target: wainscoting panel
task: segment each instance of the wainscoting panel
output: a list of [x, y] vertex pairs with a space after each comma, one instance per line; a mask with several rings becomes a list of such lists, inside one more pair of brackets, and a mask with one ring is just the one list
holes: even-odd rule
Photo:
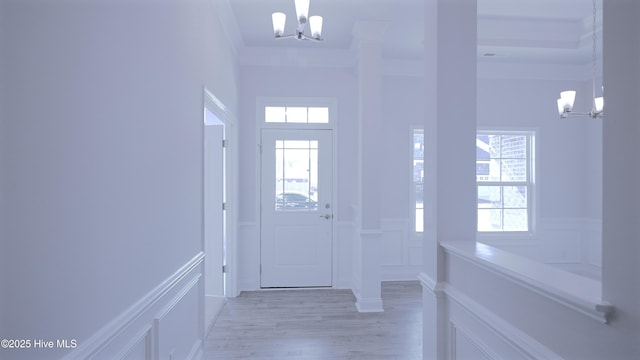
[[381, 221], [382, 231], [382, 238], [381, 279], [384, 281], [393, 281], [416, 280], [422, 268], [422, 238], [415, 238], [410, 230], [410, 219], [384, 219]]
[[169, 359], [195, 359], [202, 356], [202, 352], [204, 328], [201, 324], [204, 320], [202, 314], [191, 310], [202, 307], [204, 299], [198, 288], [198, 284], [202, 283], [202, 277], [198, 274], [193, 277], [166, 306], [164, 306], [154, 320], [154, 336], [155, 340], [152, 344], [158, 347], [156, 352], [161, 358], [168, 355]]
[[151, 359], [151, 327], [142, 332], [141, 336], [132, 340], [132, 344], [129, 348], [124, 350], [124, 355], [116, 357], [126, 360]]
[[450, 324], [451, 330], [451, 359], [463, 359], [486, 360], [493, 360], [497, 358], [489, 356], [489, 352], [481, 342], [473, 336], [456, 327], [453, 323]]
[[200, 252], [168, 278], [136, 303], [106, 325], [87, 340], [82, 341], [76, 349], [67, 354], [63, 359], [127, 359], [177, 359], [194, 360], [202, 358], [204, 331], [204, 296], [203, 267], [204, 253]]
[[505, 321], [447, 283], [443, 288], [449, 304], [450, 337], [449, 342], [453, 359], [508, 359], [512, 360], [527, 359], [539, 359], [560, 360], [558, 356], [515, 327]]
[[403, 266], [405, 262], [404, 257], [404, 248], [403, 244], [405, 239], [405, 233], [400, 229], [391, 229], [387, 230], [384, 230], [382, 238], [381, 265], [384, 267], [394, 267]]

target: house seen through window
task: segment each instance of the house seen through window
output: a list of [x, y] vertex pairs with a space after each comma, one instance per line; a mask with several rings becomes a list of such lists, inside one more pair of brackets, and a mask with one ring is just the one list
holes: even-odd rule
[[534, 136], [533, 132], [502, 132], [482, 131], [477, 133], [476, 140], [476, 161], [477, 203], [478, 213], [477, 232], [526, 232], [531, 231], [533, 180], [533, 146]]

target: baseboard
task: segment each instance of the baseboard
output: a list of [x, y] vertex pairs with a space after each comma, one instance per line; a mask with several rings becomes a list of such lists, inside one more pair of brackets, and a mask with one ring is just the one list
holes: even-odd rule
[[225, 305], [226, 301], [226, 297], [214, 296], [205, 296], [205, 326], [204, 330], [205, 332], [205, 336], [209, 333], [214, 324]]
[[381, 298], [362, 298], [359, 293], [359, 292], [354, 289], [351, 289], [356, 299], [355, 305], [358, 312], [365, 313], [378, 312], [382, 312], [384, 311], [383, 307], [383, 303]]
[[[87, 339], [82, 341], [77, 348], [66, 355], [62, 360], [83, 359], [139, 359], [166, 358], [173, 353], [174, 358], [201, 359], [204, 335], [204, 297], [203, 268], [204, 253], [200, 252], [154, 289]], [[188, 344], [192, 344], [186, 347], [182, 344]]]

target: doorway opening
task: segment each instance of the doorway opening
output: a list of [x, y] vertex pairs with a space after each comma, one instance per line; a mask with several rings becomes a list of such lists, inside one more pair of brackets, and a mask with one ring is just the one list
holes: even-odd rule
[[234, 201], [233, 188], [234, 170], [229, 168], [233, 160], [227, 139], [233, 131], [233, 123], [228, 121], [230, 117], [228, 110], [215, 96], [205, 89], [204, 93], [203, 186], [203, 246], [205, 255], [204, 268], [205, 322], [205, 333], [211, 327], [224, 305], [226, 296], [235, 296], [235, 283], [233, 265], [234, 233], [233, 229], [235, 220], [234, 212], [229, 210]]

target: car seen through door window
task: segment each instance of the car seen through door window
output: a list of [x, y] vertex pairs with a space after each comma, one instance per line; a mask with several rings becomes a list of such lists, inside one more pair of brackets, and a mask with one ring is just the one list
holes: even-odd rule
[[318, 206], [317, 202], [306, 194], [297, 192], [286, 192], [276, 195], [276, 210], [317, 210]]

